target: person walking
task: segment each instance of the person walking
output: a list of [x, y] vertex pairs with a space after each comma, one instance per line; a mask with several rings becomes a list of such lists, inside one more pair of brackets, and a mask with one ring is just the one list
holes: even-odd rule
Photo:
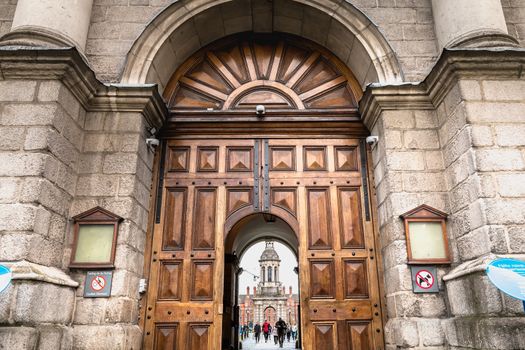
[[274, 344], [277, 345], [278, 343], [278, 333], [276, 328], [275, 326], [272, 330], [273, 340], [274, 338]]
[[278, 318], [280, 319], [276, 322], [275, 327], [277, 330], [279, 346], [281, 348], [283, 348], [284, 338], [287, 328], [287, 326], [284, 320], [281, 319], [283, 318]]
[[270, 323], [266, 322], [268, 321], [266, 319], [265, 322], [263, 324], [263, 331], [265, 340], [265, 344], [268, 340], [268, 339], [270, 331]]
[[261, 327], [259, 323], [255, 323], [257, 324], [254, 327], [254, 331], [255, 339], [256, 343], [259, 343], [260, 339]]

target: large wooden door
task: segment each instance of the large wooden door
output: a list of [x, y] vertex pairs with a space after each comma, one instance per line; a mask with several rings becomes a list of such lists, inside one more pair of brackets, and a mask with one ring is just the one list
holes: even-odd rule
[[[298, 238], [302, 347], [306, 350], [384, 349], [378, 271], [366, 149], [363, 139], [368, 133], [360, 121], [357, 106], [362, 93], [360, 85], [345, 64], [332, 54], [314, 43], [295, 37], [273, 33], [268, 35], [246, 34], [229, 37], [209, 45], [182, 64], [166, 85], [164, 93], [171, 115], [162, 131], [163, 145], [158, 157], [156, 194], [152, 210], [151, 238], [146, 254], [146, 270], [150, 279], [142, 319], [145, 349], [219, 350], [232, 344], [235, 307], [236, 258], [233, 251], [225, 250], [225, 241], [230, 229], [247, 215], [257, 213], [272, 214], [287, 222]], [[255, 105], [266, 106], [266, 114], [255, 114]]]
[[355, 139], [335, 139], [318, 138], [314, 139], [268, 140], [263, 149], [268, 153], [269, 175], [270, 212], [277, 206], [289, 210], [297, 217], [299, 224], [300, 299], [303, 349], [328, 350], [383, 349], [383, 340], [378, 277], [375, 254], [374, 229], [371, 216], [366, 165], [366, 152], [364, 144]]
[[225, 223], [231, 223], [241, 213], [264, 212], [295, 221], [299, 242], [299, 258], [302, 347], [307, 350], [383, 349], [381, 313], [371, 208], [369, 200], [365, 145], [357, 139], [313, 137], [305, 138], [228, 138], [173, 139], [167, 142], [161, 168], [160, 209], [155, 220], [151, 252], [149, 287], [147, 297], [144, 344], [146, 349], [163, 349], [214, 350], [221, 349], [222, 320], [227, 311], [224, 305], [224, 260]]

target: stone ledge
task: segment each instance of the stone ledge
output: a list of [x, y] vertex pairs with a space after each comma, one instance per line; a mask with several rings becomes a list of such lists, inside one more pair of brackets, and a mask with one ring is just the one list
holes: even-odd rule
[[1, 46], [0, 51], [0, 80], [19, 79], [51, 80], [56, 79], [62, 81], [88, 112], [135, 112], [143, 114], [149, 125], [158, 129], [162, 125], [168, 114], [167, 108], [163, 99], [154, 84], [137, 84], [133, 85], [119, 84], [103, 84], [96, 77], [93, 71], [75, 48], [70, 47], [60, 48], [47, 48], [16, 46]]
[[459, 78], [473, 79], [481, 78], [508, 79], [522, 79], [524, 75], [523, 70], [525, 63], [525, 49], [519, 48], [463, 48], [461, 49], [445, 49], [427, 77], [421, 82], [383, 85], [378, 83], [368, 85], [359, 104], [362, 119], [367, 127], [372, 130], [381, 113], [386, 110], [435, 110]]
[[490, 254], [481, 257], [461, 264], [456, 267], [443, 277], [444, 282], [450, 281], [461, 278], [466, 276], [485, 271], [488, 264], [492, 261], [496, 259], [503, 258], [511, 258], [521, 260], [525, 260], [525, 255], [520, 254], [518, 255], [513, 254], [505, 255], [500, 255]]
[[57, 268], [49, 267], [33, 263], [23, 260], [15, 262], [0, 262], [0, 264], [4, 265], [10, 268], [12, 272], [12, 280], [31, 280], [40, 281], [57, 285], [77, 288], [80, 285], [65, 273]]
[[445, 331], [448, 344], [454, 349], [473, 349], [496, 350], [516, 350], [525, 348], [525, 321], [523, 317], [483, 317], [476, 316], [472, 317], [456, 317], [444, 320], [442, 324]]

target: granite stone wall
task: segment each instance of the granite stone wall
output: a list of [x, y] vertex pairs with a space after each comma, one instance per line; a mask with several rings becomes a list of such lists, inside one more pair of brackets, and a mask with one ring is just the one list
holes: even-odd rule
[[[397, 53], [407, 81], [420, 81], [426, 76], [439, 55], [438, 45], [435, 37], [431, 5], [431, 0], [354, 0], [348, 1], [366, 14], [376, 24]], [[125, 63], [125, 58], [134, 41], [146, 27], [149, 22], [175, 0], [94, 0], [86, 54], [101, 81], [118, 82]], [[525, 4], [518, 0], [502, 0], [502, 5], [505, 13], [509, 34], [517, 38], [523, 47], [525, 38]], [[9, 32], [17, 0], [0, 0], [0, 35]], [[235, 27], [242, 18], [232, 19], [225, 17], [225, 25]]]
[[450, 225], [450, 236], [455, 243], [457, 267], [445, 277], [447, 293], [452, 318], [445, 322], [448, 343], [455, 348], [519, 349], [525, 347], [525, 322], [522, 303], [500, 291], [490, 282], [484, 272], [487, 263], [497, 256], [523, 257], [525, 250], [525, 193], [523, 189], [525, 176], [525, 82], [517, 79], [479, 79], [459, 80], [436, 111], [440, 122], [440, 139], [443, 144], [446, 182], [450, 195], [451, 218]]
[[[58, 50], [28, 54], [24, 67], [14, 68], [5, 63], [10, 58], [0, 54], [2, 70], [5, 79], [0, 80], [0, 208], [0, 262], [10, 267], [13, 273], [13, 282], [0, 299], [0, 349], [140, 349], [141, 332], [138, 326], [139, 279], [143, 276], [144, 256], [154, 152], [145, 142], [151, 127], [159, 128], [163, 105], [152, 106], [161, 101], [154, 88], [134, 89], [132, 99], [125, 97], [125, 89], [111, 89], [95, 81], [91, 72], [75, 51], [65, 52]], [[112, 289], [110, 299], [83, 299], [85, 271], [69, 268], [73, 238], [72, 217], [98, 205], [124, 218], [119, 227]], [[111, 94], [111, 105], [106, 107], [104, 94]], [[34, 57], [47, 61], [42, 65]], [[99, 334], [108, 334], [104, 339]]]
[[143, 274], [146, 235], [152, 174], [153, 152], [145, 143], [148, 125], [140, 113], [95, 112], [86, 114], [85, 135], [80, 162], [76, 193], [71, 209], [72, 216], [97, 206], [100, 206], [126, 219], [119, 226], [111, 299], [99, 298], [91, 299], [83, 297], [84, 271], [73, 271], [73, 278], [82, 285], [77, 289], [75, 311], [72, 323], [74, 339], [73, 345], [75, 349], [91, 349], [100, 347], [100, 334], [108, 334], [108, 339], [104, 347], [114, 349], [140, 349], [142, 333], [138, 326], [138, 291], [139, 281]]
[[40, 349], [54, 349], [71, 345], [71, 333], [69, 327], [73, 317], [75, 287], [76, 283], [63, 272], [69, 264], [63, 253], [69, 239], [69, 210], [76, 188], [79, 160], [84, 136], [82, 131], [86, 113], [67, 88], [57, 81], [13, 80], [0, 81], [0, 131], [2, 135], [0, 145], [0, 261], [11, 262], [15, 280], [7, 295], [1, 297], [0, 328], [0, 344], [9, 344], [6, 349], [28, 349], [40, 344]]
[[[104, 81], [119, 81], [125, 62], [127, 53], [135, 40], [153, 18], [174, 1], [170, 0], [117, 0], [113, 1], [103, 0], [95, 0], [86, 50], [86, 54], [98, 77]], [[433, 22], [430, 0], [407, 1], [403, 0], [358, 0], [349, 2], [361, 10], [374, 22], [389, 41], [397, 54], [405, 74], [406, 80], [411, 81], [422, 80], [429, 71], [439, 54], [433, 28]], [[242, 3], [231, 9], [231, 14], [219, 11], [207, 20], [215, 24], [203, 28], [211, 32], [224, 28], [226, 34], [235, 32], [235, 28], [242, 27], [246, 16]], [[284, 2], [276, 2], [275, 6], [280, 8], [281, 12], [289, 16], [283, 25], [294, 32], [293, 25], [308, 19], [309, 14]], [[199, 37], [206, 37], [207, 33], [199, 33]], [[247, 4], [258, 0], [245, 0]], [[345, 45], [343, 36], [342, 41], [339, 45]], [[195, 51], [201, 46], [195, 45]], [[345, 44], [351, 46], [351, 41]]]
[[10, 31], [17, 3], [17, 0], [0, 0], [0, 36], [4, 35]]
[[525, 47], [525, 2], [518, 0], [501, 0], [501, 2], [504, 12], [509, 34], [515, 37], [520, 43], [520, 47]]
[[[439, 282], [440, 293], [434, 294], [413, 294], [410, 269], [407, 263], [407, 251], [404, 226], [400, 215], [422, 204], [426, 204], [445, 212], [449, 212], [449, 202], [445, 184], [444, 165], [438, 132], [436, 112], [432, 110], [418, 109], [403, 110], [401, 106], [398, 110], [384, 111], [373, 126], [371, 133], [379, 136], [379, 142], [373, 149], [374, 171], [380, 232], [380, 240], [384, 271], [386, 307], [388, 321], [385, 327], [385, 337], [387, 349], [418, 348], [443, 349], [446, 342], [441, 320], [447, 317], [446, 296], [443, 283]], [[442, 277], [448, 269], [439, 267], [437, 276]]]

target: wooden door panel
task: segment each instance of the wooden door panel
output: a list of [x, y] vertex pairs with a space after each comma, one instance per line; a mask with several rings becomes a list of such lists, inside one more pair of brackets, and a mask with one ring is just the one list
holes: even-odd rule
[[209, 147], [197, 147], [197, 172], [216, 172], [218, 171], [219, 151], [219, 147], [213, 147], [207, 146]]
[[322, 146], [305, 146], [303, 151], [304, 157], [303, 163], [305, 171], [321, 171], [326, 170], [326, 163], [327, 165], [326, 156], [326, 147]]
[[310, 263], [311, 296], [312, 299], [321, 298], [335, 298], [335, 275], [334, 260], [311, 260]]
[[226, 189], [227, 193], [227, 201], [226, 199], [227, 206], [227, 217], [236, 211], [245, 207], [253, 204], [253, 187], [229, 187]]
[[186, 225], [187, 193], [187, 188], [166, 188], [166, 210], [172, 215], [166, 215], [164, 221], [163, 250], [179, 250], [184, 249], [184, 242]]
[[315, 330], [315, 334], [314, 336], [315, 340], [314, 342], [316, 350], [331, 350], [336, 349], [335, 334], [335, 324], [331, 323], [332, 324], [326, 323], [317, 323], [313, 325]]
[[269, 157], [270, 161], [269, 170], [272, 171], [295, 171], [296, 167], [295, 168], [296, 158], [295, 151], [295, 147], [291, 146], [271, 146], [269, 149], [270, 152]]
[[330, 249], [332, 246], [332, 239], [331, 220], [329, 190], [326, 188], [307, 188], [307, 195], [308, 221], [309, 243], [310, 249]]
[[188, 171], [189, 157], [189, 151], [190, 151], [188, 147], [169, 147], [168, 152], [167, 170], [171, 172], [175, 172]]
[[208, 342], [209, 344], [209, 325], [190, 325], [188, 331], [188, 341], [186, 349], [190, 350], [209, 350]]
[[213, 296], [213, 283], [210, 282], [213, 281], [213, 261], [192, 261], [191, 288], [191, 300], [212, 300]]
[[182, 272], [183, 268], [182, 261], [177, 261], [171, 260], [169, 261], [161, 261], [160, 266], [160, 271], [158, 285], [158, 300], [180, 300], [181, 296], [182, 286]]
[[348, 350], [373, 350], [372, 340], [371, 333], [371, 324], [368, 322], [364, 323], [348, 321], [346, 325], [347, 340], [346, 342]]
[[353, 146], [352, 147], [344, 146], [335, 146], [334, 148], [335, 156], [334, 154], [335, 162], [335, 171], [359, 171], [358, 160], [357, 147]]
[[251, 172], [253, 169], [253, 147], [227, 147], [227, 168], [228, 172]]
[[192, 235], [193, 249], [197, 250], [202, 249], [214, 249], [215, 245], [215, 228], [217, 192], [215, 188], [195, 188], [195, 203], [193, 221], [194, 230]]
[[292, 215], [296, 216], [297, 204], [297, 192], [296, 188], [280, 187], [276, 188], [271, 188], [271, 204], [289, 211]]
[[166, 325], [160, 324], [155, 327], [155, 345], [154, 350], [176, 350], [180, 348], [177, 346], [178, 338], [177, 336], [178, 332], [178, 324], [172, 324]]
[[341, 240], [341, 246], [344, 248], [364, 248], [364, 237], [362, 229], [361, 209], [360, 200], [360, 193], [359, 188], [344, 188], [338, 188], [338, 205], [340, 222]]
[[344, 260], [344, 282], [345, 291], [344, 295], [346, 299], [361, 298], [366, 298], [369, 296], [368, 287], [366, 260]]

